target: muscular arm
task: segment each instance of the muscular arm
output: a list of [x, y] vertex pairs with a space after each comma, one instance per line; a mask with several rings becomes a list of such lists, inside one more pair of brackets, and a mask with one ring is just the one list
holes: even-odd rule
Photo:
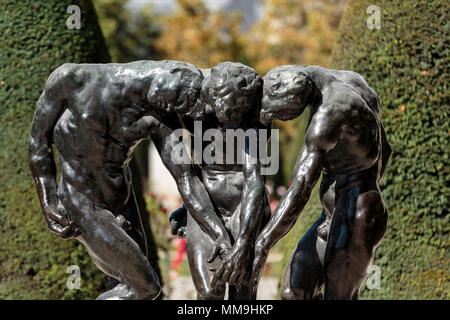
[[245, 152], [245, 159], [243, 171], [244, 177], [244, 186], [242, 192], [240, 219], [240, 225], [239, 234], [236, 240], [235, 246], [245, 247], [252, 241], [254, 241], [255, 233], [261, 220], [261, 216], [263, 211], [264, 199], [264, 194], [265, 190], [263, 177], [261, 175], [261, 171], [260, 164], [257, 158], [253, 158], [249, 150], [250, 148], [248, 139], [246, 139]]
[[296, 164], [292, 183], [288, 190], [283, 196], [267, 226], [263, 230], [259, 237], [263, 242], [263, 246], [267, 251], [289, 231], [294, 225], [298, 217], [308, 201], [312, 190], [317, 181], [320, 176], [321, 168], [321, 150], [313, 145], [307, 144], [302, 149]]
[[369, 87], [367, 83], [364, 80], [364, 87], [369, 88], [368, 90], [373, 98], [372, 100], [367, 101], [368, 105], [376, 115], [376, 120], [379, 126], [380, 130], [381, 155], [378, 164], [378, 183], [380, 183], [392, 151], [390, 144], [388, 143], [386, 133], [384, 127], [380, 118], [381, 103], [376, 93], [373, 89]]
[[308, 201], [312, 190], [319, 178], [321, 173], [323, 156], [326, 151], [334, 147], [338, 140], [341, 129], [345, 119], [339, 111], [338, 107], [334, 108], [330, 107], [317, 112], [312, 119], [306, 134], [304, 147], [303, 145], [295, 167], [291, 186], [283, 196], [268, 224], [258, 237], [256, 248], [263, 255], [293, 227], [298, 217]]
[[63, 100], [57, 95], [57, 89], [51, 85], [55, 77], [51, 77], [47, 83], [46, 88], [38, 101], [33, 121], [29, 142], [29, 164], [32, 175], [36, 185], [41, 206], [47, 223], [50, 230], [63, 238], [68, 238], [76, 236], [79, 232], [78, 228], [68, 221], [64, 209], [59, 204], [59, 200], [57, 195], [56, 168], [52, 146], [52, 138], [55, 125], [64, 110]]
[[297, 160], [291, 185], [288, 190], [283, 196], [269, 222], [257, 238], [255, 245], [255, 258], [253, 262], [251, 282], [256, 284], [259, 278], [270, 249], [293, 227], [296, 221], [309, 199], [312, 189], [317, 182], [320, 176], [322, 164], [323, 151], [317, 143], [318, 139], [309, 137], [307, 132], [305, 143]]
[[63, 106], [57, 98], [52, 96], [51, 92], [44, 91], [38, 101], [32, 125], [31, 133], [29, 141], [29, 164], [32, 175], [36, 185], [41, 205], [43, 208], [47, 206], [54, 206], [58, 205], [56, 178], [56, 168], [52, 146], [52, 136], [54, 127], [59, 117], [63, 110]]
[[214, 208], [207, 192], [203, 184], [197, 175], [193, 171], [192, 165], [190, 168], [183, 168], [181, 176], [176, 180], [180, 194], [190, 214], [204, 232], [208, 234], [214, 242], [220, 238], [226, 238], [229, 243], [228, 235], [222, 223], [216, 214]]
[[159, 122], [151, 131], [151, 136], [164, 164], [172, 175], [176, 182], [181, 196], [190, 214], [199, 225], [202, 230], [206, 233], [215, 241], [222, 240], [229, 243], [228, 235], [222, 223], [217, 215], [205, 187], [197, 175], [193, 166], [190, 162], [175, 163], [173, 156], [174, 148], [179, 148], [181, 143], [176, 135], [172, 134], [173, 130]]

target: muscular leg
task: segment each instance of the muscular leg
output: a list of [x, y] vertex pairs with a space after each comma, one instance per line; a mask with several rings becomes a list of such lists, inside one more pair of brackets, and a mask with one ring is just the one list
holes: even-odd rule
[[124, 209], [123, 214], [124, 218], [131, 224], [131, 228], [127, 232], [130, 237], [137, 242], [139, 246], [147, 257], [147, 245], [145, 233], [142, 222], [139, 208], [134, 191], [133, 187], [131, 185], [131, 192], [130, 197]]
[[256, 300], [256, 287], [254, 287], [247, 282], [248, 281], [243, 281], [238, 289], [235, 285], [229, 285], [229, 295], [228, 300]]
[[323, 258], [325, 253], [326, 241], [318, 236], [317, 228], [325, 221], [325, 216], [323, 212], [300, 241], [291, 256], [285, 272], [283, 286], [281, 294], [281, 298], [285, 300], [308, 300], [317, 299], [324, 282], [323, 271]]
[[365, 191], [362, 186], [357, 186], [344, 192], [339, 199], [333, 217], [330, 228], [328, 244], [325, 257], [325, 270], [326, 278], [325, 299], [357, 299], [360, 288], [367, 275], [367, 269], [372, 262], [375, 249], [381, 241], [387, 228], [387, 212], [379, 190], [375, 188]]
[[[214, 273], [210, 271], [208, 261], [214, 249], [214, 243], [210, 237], [201, 229], [189, 213], [187, 217], [186, 242], [186, 250], [191, 274], [197, 293], [198, 300], [223, 300], [225, 293], [225, 284], [218, 283], [213, 289], [210, 285], [210, 282]], [[216, 261], [220, 259], [217, 258]]]
[[[131, 185], [131, 193], [127, 203], [122, 213], [123, 217], [130, 223], [130, 227], [125, 230], [130, 237], [138, 244], [140, 248], [143, 252], [146, 257], [148, 256], [148, 252], [146, 238], [142, 222], [139, 208], [134, 191], [133, 187]], [[118, 280], [117, 280], [108, 276], [109, 280], [110, 290], [119, 284]]]
[[160, 291], [159, 281], [157, 277], [139, 246], [123, 229], [114, 215], [109, 211], [99, 207], [72, 187], [62, 181], [59, 185], [59, 197], [66, 210], [69, 217], [83, 232], [77, 239], [84, 244], [97, 267], [108, 275], [118, 280], [120, 284], [111, 290], [101, 295], [98, 299], [152, 299], [157, 297]]

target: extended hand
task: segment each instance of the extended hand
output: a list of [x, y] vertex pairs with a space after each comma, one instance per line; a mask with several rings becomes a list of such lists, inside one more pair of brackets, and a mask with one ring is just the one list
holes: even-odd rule
[[268, 251], [263, 244], [262, 241], [257, 241], [255, 247], [255, 256], [254, 258], [252, 270], [252, 274], [250, 280], [250, 284], [256, 285], [258, 282], [262, 272], [263, 267], [267, 259], [268, 253]]
[[68, 219], [67, 214], [63, 206], [59, 204], [58, 206], [52, 206], [48, 205], [44, 206], [44, 216], [48, 226], [49, 230], [64, 239], [72, 238], [77, 236], [81, 233], [80, 229], [76, 226]]
[[222, 259], [222, 263], [219, 268], [215, 271], [214, 275], [211, 281], [211, 287], [215, 287], [218, 281], [225, 283], [226, 282], [233, 285], [237, 285], [243, 281], [247, 275], [249, 270], [249, 252], [243, 247], [239, 246], [235, 246], [226, 252]]
[[217, 238], [214, 244], [214, 248], [212, 253], [209, 259], [208, 258], [208, 262], [210, 265], [209, 270], [213, 272], [217, 270], [216, 266], [218, 262], [214, 263], [216, 259], [220, 261], [231, 248], [232, 247], [231, 242], [227, 234], [225, 233], [218, 238]]
[[176, 236], [181, 239], [186, 236], [187, 214], [187, 210], [185, 206], [183, 204], [183, 206], [175, 211], [170, 215], [169, 219], [171, 226], [171, 234]]

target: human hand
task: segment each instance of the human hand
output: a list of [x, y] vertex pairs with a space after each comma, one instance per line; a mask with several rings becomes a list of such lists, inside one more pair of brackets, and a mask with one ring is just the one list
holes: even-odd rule
[[56, 206], [52, 205], [47, 205], [43, 206], [44, 216], [48, 226], [49, 230], [64, 239], [73, 238], [81, 234], [81, 230], [71, 221], [68, 219], [67, 214], [64, 208], [60, 203]]
[[220, 266], [216, 269], [213, 277], [211, 281], [211, 287], [213, 287], [219, 282], [227, 282], [230, 284], [239, 286], [239, 285], [245, 278], [248, 274], [249, 270], [249, 253], [245, 246], [235, 245], [223, 255], [222, 260]]
[[255, 245], [255, 254], [252, 268], [250, 280], [250, 284], [256, 285], [259, 281], [262, 271], [262, 270], [267, 259], [268, 253], [269, 251], [265, 245], [263, 239], [258, 238], [258, 239]]
[[186, 236], [187, 216], [187, 210], [185, 206], [182, 206], [182, 207], [173, 212], [170, 216], [169, 219], [171, 226], [171, 234], [176, 236], [181, 239]]
[[209, 270], [215, 272], [217, 269], [213, 264], [217, 257], [222, 258], [230, 249], [232, 247], [231, 242], [228, 235], [225, 231], [224, 234], [223, 234], [216, 239], [214, 243], [214, 248], [212, 253], [210, 257], [207, 262], [211, 265], [210, 266]]

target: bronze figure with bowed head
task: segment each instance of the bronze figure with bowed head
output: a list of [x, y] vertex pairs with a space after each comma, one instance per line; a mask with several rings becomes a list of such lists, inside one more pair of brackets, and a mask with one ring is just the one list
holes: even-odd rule
[[[150, 136], [160, 154], [162, 160], [176, 181], [184, 201], [192, 215], [208, 221], [206, 229], [212, 233], [219, 233], [217, 225], [202, 213], [214, 211], [206, 190], [190, 164], [174, 164], [171, 153], [180, 142], [172, 133], [182, 127], [180, 117], [195, 119], [203, 116], [201, 111], [195, 111], [203, 79], [203, 75], [198, 68], [187, 63], [172, 61], [137, 61], [126, 64], [65, 64], [52, 73], [37, 104], [29, 142], [29, 161], [46, 221], [50, 230], [65, 239], [75, 238], [84, 244], [97, 267], [110, 276], [118, 280], [117, 286], [101, 295], [98, 299], [155, 299], [160, 291], [159, 281], [145, 256], [146, 247], [138, 209], [131, 185], [131, 175], [128, 165], [137, 144]], [[56, 184], [56, 167], [52, 147], [53, 143], [57, 148], [61, 165], [61, 180]]]
[[[223, 141], [225, 154], [215, 150], [214, 161], [202, 161], [199, 165], [200, 175], [214, 207], [214, 211], [204, 212], [206, 216], [211, 216], [220, 221], [220, 235], [213, 237], [208, 233], [205, 223], [192, 214], [188, 208], [186, 232], [186, 247], [190, 269], [199, 299], [224, 299], [226, 282], [229, 286], [229, 299], [256, 299], [256, 285], [249, 282], [253, 259], [254, 242], [259, 232], [268, 220], [270, 211], [259, 160], [252, 157], [249, 143], [258, 143], [258, 132], [263, 127], [258, 121], [262, 91], [262, 79], [253, 69], [239, 63], [224, 62], [209, 70], [204, 70], [206, 76], [201, 91], [201, 103], [204, 107], [206, 115], [202, 123], [202, 133], [215, 132], [216, 141]], [[227, 130], [238, 130], [252, 132], [256, 140], [247, 139], [242, 146], [234, 142], [235, 135], [227, 136]], [[231, 154], [238, 155], [243, 154], [242, 164], [234, 157], [231, 162], [225, 158]], [[209, 142], [204, 142], [202, 146], [201, 155], [208, 148]], [[230, 150], [231, 143], [234, 151], [227, 154]]]
[[324, 286], [324, 299], [357, 299], [360, 288], [367, 274], [367, 270], [373, 260], [374, 252], [384, 236], [387, 226], [387, 211], [379, 186], [391, 152], [382, 123], [379, 117], [380, 103], [376, 93], [359, 74], [349, 71], [331, 70], [315, 66], [301, 66], [291, 65], [274, 68], [264, 78], [264, 93], [260, 118], [264, 124], [276, 119], [289, 120], [300, 116], [307, 106], [311, 110], [304, 143], [293, 172], [292, 184], [283, 196], [270, 221], [258, 237], [255, 247], [255, 258], [252, 278], [256, 283], [270, 248], [292, 228], [308, 200], [314, 186], [322, 173], [320, 195], [323, 211], [298, 244], [293, 253], [286, 269], [282, 294], [283, 299], [318, 299]]

